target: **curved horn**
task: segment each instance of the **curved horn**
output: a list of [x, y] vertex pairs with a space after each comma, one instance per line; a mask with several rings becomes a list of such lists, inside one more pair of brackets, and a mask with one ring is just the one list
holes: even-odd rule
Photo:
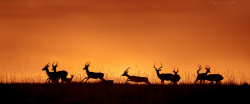
[[[85, 63], [85, 66], [89, 65], [91, 63], [89, 61]], [[89, 63], [89, 64], [88, 65], [88, 63]]]
[[160, 70], [163, 66], [161, 62], [161, 67], [159, 68]]
[[156, 62], [154, 65], [155, 70], [156, 69], [157, 69], [155, 66]]
[[124, 71], [127, 72], [129, 71], [127, 70], [131, 67], [129, 67]]
[[49, 62], [46, 66], [47, 67], [49, 67], [49, 63], [50, 64]]

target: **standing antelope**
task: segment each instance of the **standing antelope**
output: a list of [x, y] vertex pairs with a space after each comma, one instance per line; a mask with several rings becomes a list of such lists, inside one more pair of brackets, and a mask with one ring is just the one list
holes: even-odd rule
[[146, 77], [132, 76], [131, 76], [126, 73], [128, 73], [128, 69], [131, 67], [128, 67], [122, 75], [123, 76], [127, 76], [128, 79], [127, 80], [125, 83], [129, 82], [127, 81], [138, 82], [144, 82], [148, 84], [152, 84], [148, 81], [148, 78]]
[[52, 67], [54, 67], [51, 69], [55, 71], [53, 72], [57, 75], [55, 76], [60, 79], [61, 77], [61, 82], [65, 82], [66, 78], [68, 74], [67, 71], [56, 71], [57, 65], [58, 67], [58, 61], [56, 65], [55, 66], [53, 61]]
[[[210, 74], [206, 76], [205, 80], [211, 81], [212, 85], [214, 80], [215, 82], [216, 80], [216, 84], [220, 84], [220, 81], [224, 79], [222, 75], [218, 74]], [[208, 66], [207, 67], [210, 71], [210, 67]]]
[[104, 77], [103, 79], [104, 75], [105, 74], [101, 73], [89, 72], [88, 66], [89, 67], [90, 66], [90, 62], [88, 62], [84, 65], [86, 66], [83, 68], [84, 71], [85, 69], [88, 77], [84, 78], [81, 82], [85, 80], [86, 79], [85, 83], [86, 82], [91, 78], [94, 79], [99, 79], [103, 81], [105, 81]]
[[173, 70], [174, 74], [172, 80], [173, 84], [175, 84], [175, 86], [180, 79], [180, 76], [178, 74], [178, 68], [176, 72], [174, 68], [174, 72]]
[[[163, 67], [161, 63], [161, 67], [157, 69], [155, 66], [155, 65], [154, 63], [154, 67], [156, 71], [158, 77], [161, 81], [161, 84], [165, 85], [164, 84], [164, 80], [168, 81], [172, 81], [170, 83], [171, 85], [173, 81], [173, 77], [174, 75], [170, 73], [164, 73], [160, 74], [159, 71], [161, 71], [162, 66]], [[177, 72], [178, 72], [178, 71], [177, 70]]]
[[202, 68], [200, 64], [198, 66], [199, 68], [197, 72], [198, 75], [196, 79], [195, 83], [199, 80], [200, 80], [200, 84], [204, 83], [202, 84], [204, 84], [206, 78], [208, 73], [210, 73], [210, 68], [208, 68], [208, 66], [205, 67], [206, 71], [206, 73], [199, 73], [199, 72]]

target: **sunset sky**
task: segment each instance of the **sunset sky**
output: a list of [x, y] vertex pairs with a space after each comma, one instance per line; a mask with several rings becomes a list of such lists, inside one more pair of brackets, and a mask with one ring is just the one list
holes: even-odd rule
[[172, 72], [173, 69], [179, 67], [180, 73], [186, 70], [192, 70], [195, 74], [198, 68], [197, 65], [201, 64], [204, 68], [207, 64], [211, 66], [211, 73], [217, 73], [224, 70], [238, 70], [248, 75], [250, 74], [250, 13], [249, 0], [0, 0], [0, 72], [33, 73], [47, 75], [41, 70], [48, 62], [58, 61], [59, 65], [57, 70], [65, 70], [71, 73], [87, 74], [82, 69], [87, 61], [91, 61], [90, 71], [102, 72], [106, 74], [120, 76], [127, 67], [131, 67], [129, 74], [134, 75], [144, 75], [137, 72], [146, 73], [149, 77], [155, 73], [153, 66], [155, 62], [159, 68], [161, 62], [164, 66], [162, 72]]

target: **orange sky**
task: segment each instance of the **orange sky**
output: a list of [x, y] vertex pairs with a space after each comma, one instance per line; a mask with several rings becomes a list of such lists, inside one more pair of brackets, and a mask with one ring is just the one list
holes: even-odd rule
[[92, 0], [26, 0], [22, 1], [18, 0], [14, 0], [8, 1], [4, 0], [0, 0], [0, 68], [1, 72], [9, 71], [14, 72], [22, 71], [23, 72], [39, 73], [46, 74], [41, 70], [48, 62], [59, 61], [59, 65], [58, 70], [66, 70], [70, 73], [77, 72], [85, 74], [82, 69], [86, 61], [92, 61], [90, 70], [108, 73], [111, 71], [116, 72], [115, 75], [120, 75], [127, 67], [131, 67], [131, 74], [138, 72], [144, 72], [148, 75], [155, 74], [153, 66], [156, 61], [159, 66], [160, 61], [164, 64], [163, 72], [170, 72], [174, 67], [178, 67], [182, 70], [197, 70], [197, 65], [201, 63], [204, 67], [208, 63], [211, 67], [211, 73], [227, 69], [239, 70], [244, 73], [250, 74], [250, 40], [249, 30], [250, 24], [250, 13], [249, 0], [185, 0], [187, 1], [165, 0]]

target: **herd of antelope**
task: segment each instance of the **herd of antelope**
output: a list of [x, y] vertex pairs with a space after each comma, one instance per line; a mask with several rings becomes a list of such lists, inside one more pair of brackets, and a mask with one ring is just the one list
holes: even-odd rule
[[[49, 63], [41, 70], [45, 70], [48, 77], [46, 81], [46, 83], [50, 83], [50, 82], [54, 83], [58, 83], [61, 78], [61, 83], [70, 83], [72, 80], [74, 76], [75, 75], [71, 75], [71, 78], [67, 78], [68, 73], [66, 72], [68, 71], [56, 71], [57, 65], [58, 67], [58, 61], [55, 65], [53, 61], [52, 68], [53, 72], [49, 72], [48, 66], [49, 68]], [[205, 67], [206, 71], [206, 73], [200, 73], [198, 72], [202, 69], [202, 65], [198, 65], [197, 77], [195, 81], [195, 83], [199, 80], [200, 80], [200, 84], [204, 84], [205, 80], [209, 81], [213, 84], [214, 80], [216, 83], [216, 84], [220, 84], [220, 81], [223, 80], [223, 76], [222, 76], [219, 74], [207, 74], [210, 73], [210, 68], [208, 65]], [[161, 85], [162, 83], [164, 86], [164, 81], [170, 81], [170, 85], [172, 84], [176, 85], [178, 81], [179, 81], [181, 77], [178, 74], [178, 68], [176, 71], [174, 67], [173, 73], [160, 73], [161, 70], [163, 66], [162, 65], [158, 68], [157, 69], [154, 63], [153, 69], [154, 68], [158, 77], [161, 81]], [[104, 74], [102, 73], [90, 72], [89, 70], [90, 62], [86, 62], [88, 63], [85, 63], [85, 68], [84, 66], [83, 70], [86, 70], [87, 77], [82, 80], [83, 83], [84, 79], [86, 83], [90, 78], [93, 79], [99, 79], [104, 83], [113, 84], [113, 80], [106, 80], [102, 77], [104, 77]], [[137, 82], [143, 82], [149, 84], [151, 84], [148, 79], [147, 77], [133, 76], [132, 76], [128, 74], [128, 69], [131, 67], [128, 67], [122, 75], [127, 77], [127, 80], [125, 83], [129, 82], [127, 81]]]

